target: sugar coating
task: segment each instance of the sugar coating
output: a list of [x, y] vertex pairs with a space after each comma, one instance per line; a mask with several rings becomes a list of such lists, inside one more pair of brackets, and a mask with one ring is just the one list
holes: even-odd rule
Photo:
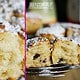
[[27, 42], [26, 40], [28, 51], [30, 46], [34, 46], [38, 43], [48, 41], [48, 39], [47, 38], [39, 37], [35, 37], [37, 38], [28, 39]]
[[58, 37], [59, 36], [65, 36], [62, 34], [66, 31], [65, 30], [61, 25], [57, 23], [57, 24], [52, 25], [49, 27], [39, 29], [36, 34], [37, 35], [39, 36], [41, 34], [53, 34]]
[[14, 15], [12, 16], [14, 10], [15, 12], [15, 10], [24, 15], [24, 0], [0, 0], [0, 18], [2, 18], [8, 21], [11, 25], [15, 26], [18, 25], [23, 29], [24, 29], [24, 17], [15, 17]]
[[22, 28], [18, 25], [12, 25], [5, 20], [1, 18], [0, 17], [0, 22], [1, 24], [0, 25], [4, 25], [5, 26], [2, 30], [0, 27], [0, 32], [9, 31], [15, 34], [19, 33], [23, 35], [24, 36], [25, 36], [24, 33], [25, 32], [21, 30]]
[[[57, 23], [55, 24], [49, 26], [51, 27], [42, 28], [37, 31], [36, 35], [39, 36], [42, 34], [53, 34], [59, 39], [64, 39], [62, 40], [68, 39], [66, 40], [71, 40], [77, 44], [80, 44], [80, 25], [71, 23]], [[61, 33], [65, 33], [67, 28], [68, 29], [71, 28], [74, 32], [72, 36], [70, 37], [64, 37], [64, 34]]]

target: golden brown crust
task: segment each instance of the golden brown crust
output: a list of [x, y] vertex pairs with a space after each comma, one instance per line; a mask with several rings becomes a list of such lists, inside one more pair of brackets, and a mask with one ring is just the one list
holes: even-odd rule
[[38, 18], [27, 18], [26, 24], [27, 22], [26, 31], [27, 29], [27, 34], [32, 34], [37, 33], [35, 32], [43, 26], [42, 24], [42, 20]]
[[66, 36], [68, 37], [72, 37], [74, 32], [72, 29], [73, 28], [67, 28], [66, 31]]
[[73, 39], [77, 37], [77, 39], [80, 35], [80, 28], [72, 27], [66, 28], [66, 32], [65, 30], [66, 35], [65, 36], [72, 39], [73, 37]]
[[52, 44], [55, 42], [53, 41], [57, 38], [52, 34], [40, 34], [41, 37], [46, 37], [50, 42]]

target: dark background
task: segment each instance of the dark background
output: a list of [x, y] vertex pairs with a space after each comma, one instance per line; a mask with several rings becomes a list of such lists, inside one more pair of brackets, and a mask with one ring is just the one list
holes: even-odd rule
[[[59, 22], [67, 22], [67, 0], [55, 0], [56, 7], [57, 13], [57, 17]], [[26, 6], [28, 10], [29, 3], [31, 0], [27, 0], [26, 2]]]

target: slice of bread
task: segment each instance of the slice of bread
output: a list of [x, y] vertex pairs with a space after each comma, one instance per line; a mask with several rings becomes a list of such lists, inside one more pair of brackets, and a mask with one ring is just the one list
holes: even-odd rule
[[23, 76], [23, 68], [22, 64], [23, 66], [24, 53], [24, 49], [23, 45], [24, 47], [24, 42], [19, 36], [14, 34], [15, 33], [7, 32], [0, 32], [0, 80], [17, 80], [22, 74]]
[[31, 67], [37, 67], [50, 66], [51, 62], [50, 59], [51, 51], [50, 50], [51, 46], [49, 40], [43, 37], [38, 37], [31, 39], [27, 41], [28, 50], [27, 51], [27, 62], [26, 60], [27, 63], [26, 64], [28, 68]]
[[52, 58], [53, 64], [59, 63], [63, 62], [61, 63], [75, 64], [79, 64], [80, 63], [78, 57], [79, 53], [80, 54], [79, 50], [80, 52], [79, 47], [79, 46], [75, 43], [69, 40], [61, 40], [60, 39], [56, 40], [56, 42], [54, 44], [54, 45], [53, 49], [54, 47], [52, 54]]

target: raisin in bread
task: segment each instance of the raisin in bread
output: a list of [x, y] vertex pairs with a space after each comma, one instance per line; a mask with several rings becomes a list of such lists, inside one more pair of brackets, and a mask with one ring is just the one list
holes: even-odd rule
[[74, 43], [74, 42], [69, 40], [65, 40], [57, 39], [54, 44], [52, 54], [52, 58], [53, 64], [59, 63], [63, 62], [61, 63], [75, 64], [79, 64], [80, 62], [79, 61], [79, 57], [78, 57], [80, 53], [80, 49], [78, 45], [79, 44]]
[[51, 46], [49, 40], [43, 37], [35, 37], [37, 38], [33, 38], [27, 41], [28, 50], [27, 51], [27, 62], [26, 60], [27, 63], [26, 64], [28, 68], [31, 67], [37, 67], [50, 66], [51, 62], [50, 59], [51, 51], [50, 50]]

